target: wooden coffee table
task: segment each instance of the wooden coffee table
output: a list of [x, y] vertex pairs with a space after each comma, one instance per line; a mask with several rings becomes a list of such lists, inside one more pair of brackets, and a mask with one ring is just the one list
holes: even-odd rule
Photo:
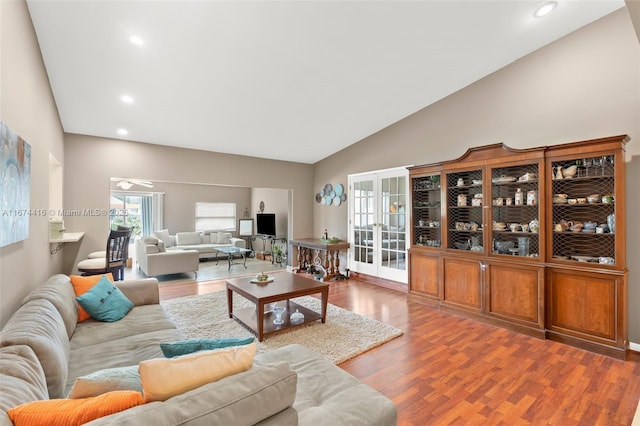
[[[267, 283], [250, 283], [251, 278], [238, 278], [226, 280], [229, 318], [234, 318], [257, 335], [260, 342], [266, 335], [292, 327], [319, 320], [324, 324], [326, 321], [326, 316], [329, 284], [311, 279], [301, 275], [287, 272], [270, 274], [274, 281]], [[322, 293], [321, 306], [321, 313], [313, 311], [288, 299], [317, 293]], [[265, 315], [265, 305], [279, 301], [279, 306], [285, 306], [286, 310], [282, 316], [284, 323], [280, 325], [274, 324], [275, 314], [271, 313]], [[233, 311], [233, 293], [236, 293], [255, 303], [255, 307], [244, 308]], [[289, 316], [297, 310], [304, 315], [304, 321], [291, 322]]]

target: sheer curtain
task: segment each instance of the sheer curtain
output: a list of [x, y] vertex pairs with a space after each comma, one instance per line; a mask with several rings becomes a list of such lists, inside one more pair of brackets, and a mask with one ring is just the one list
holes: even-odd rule
[[153, 193], [149, 195], [145, 195], [141, 197], [141, 228], [143, 236], [151, 235], [154, 231], [163, 229], [163, 211], [164, 193]]
[[151, 203], [152, 203], [152, 207], [151, 228], [150, 233], [156, 230], [160, 230], [164, 229], [163, 217], [164, 203], [164, 193], [153, 193]]
[[152, 227], [153, 213], [152, 196], [141, 196], [141, 214], [142, 234], [143, 236], [151, 235], [153, 229]]

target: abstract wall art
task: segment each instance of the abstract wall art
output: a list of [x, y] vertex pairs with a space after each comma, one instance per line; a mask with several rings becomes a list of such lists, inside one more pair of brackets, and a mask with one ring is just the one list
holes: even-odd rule
[[28, 238], [30, 213], [30, 183], [31, 161], [31, 146], [4, 123], [0, 121], [0, 248]]

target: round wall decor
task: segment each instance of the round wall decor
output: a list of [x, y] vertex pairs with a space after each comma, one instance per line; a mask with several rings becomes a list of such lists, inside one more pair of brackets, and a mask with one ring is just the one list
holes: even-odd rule
[[344, 186], [340, 184], [333, 185], [327, 182], [315, 195], [315, 199], [317, 203], [322, 204], [329, 206], [333, 205], [337, 207], [347, 200], [347, 197], [345, 193]]

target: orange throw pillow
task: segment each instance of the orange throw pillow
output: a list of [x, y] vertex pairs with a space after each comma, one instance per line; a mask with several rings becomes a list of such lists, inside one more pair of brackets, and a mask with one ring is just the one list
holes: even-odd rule
[[113, 391], [94, 397], [75, 399], [62, 399], [42, 400], [26, 403], [8, 410], [8, 415], [15, 426], [71, 426], [84, 424], [100, 417], [106, 416], [144, 403], [141, 392], [131, 391]]
[[[111, 282], [115, 282], [114, 281], [112, 273], [105, 274], [88, 276], [81, 276], [71, 275], [70, 277], [74, 290], [76, 298], [77, 297], [81, 296], [93, 287], [100, 280], [103, 275], [107, 277]], [[78, 303], [78, 322], [91, 318], [91, 317]]]

